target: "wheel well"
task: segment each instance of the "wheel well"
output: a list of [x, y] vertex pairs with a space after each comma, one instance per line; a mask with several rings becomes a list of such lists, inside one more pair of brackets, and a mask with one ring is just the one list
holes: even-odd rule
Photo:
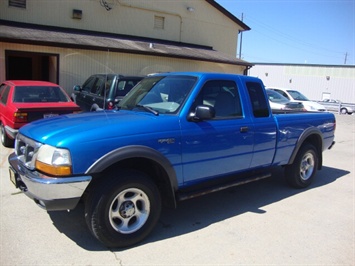
[[316, 148], [318, 159], [318, 169], [319, 171], [322, 167], [322, 153], [323, 149], [322, 140], [321, 136], [317, 134], [312, 134], [305, 139], [300, 147], [301, 147], [307, 143], [312, 145]]
[[176, 203], [175, 196], [172, 185], [169, 179], [168, 174], [162, 166], [153, 160], [145, 158], [128, 158], [115, 163], [107, 168], [103, 171], [101, 173], [93, 174], [93, 182], [90, 183], [88, 190], [93, 189], [97, 182], [103, 182], [110, 175], [106, 174], [113, 171], [117, 172], [118, 169], [131, 169], [140, 171], [148, 175], [153, 181], [156, 185], [161, 195], [163, 204], [169, 207], [176, 208]]

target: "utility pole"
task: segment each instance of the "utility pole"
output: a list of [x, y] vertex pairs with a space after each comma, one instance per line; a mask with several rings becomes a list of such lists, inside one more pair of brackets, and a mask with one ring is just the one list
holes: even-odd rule
[[[241, 30], [240, 35], [240, 40], [239, 55], [239, 59], [241, 59], [242, 45], [243, 30], [242, 32]], [[243, 23], [243, 14], [242, 12], [241, 20]]]
[[344, 61], [344, 65], [346, 65], [347, 59], [347, 52], [346, 52]]

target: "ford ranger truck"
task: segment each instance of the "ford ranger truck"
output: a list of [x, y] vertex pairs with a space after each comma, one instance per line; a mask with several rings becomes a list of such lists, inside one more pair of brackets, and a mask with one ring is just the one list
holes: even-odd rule
[[179, 201], [269, 177], [274, 166], [284, 166], [286, 181], [293, 187], [304, 188], [310, 185], [316, 173], [322, 166], [322, 153], [333, 145], [336, 122], [333, 114], [314, 112], [272, 114], [262, 80], [253, 77], [230, 74], [208, 73], [166, 73], [146, 77], [120, 101], [116, 110], [111, 110], [54, 117], [33, 122], [21, 128], [15, 142], [15, 150], [9, 157], [10, 181], [37, 204], [48, 211], [74, 209], [80, 200], [84, 203], [86, 223], [93, 235], [107, 247], [127, 247], [142, 241], [152, 230], [158, 221], [162, 206], [176, 207]]

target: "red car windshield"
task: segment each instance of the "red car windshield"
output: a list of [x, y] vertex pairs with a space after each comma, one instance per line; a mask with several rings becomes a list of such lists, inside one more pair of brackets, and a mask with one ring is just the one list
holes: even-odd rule
[[66, 102], [70, 101], [70, 100], [60, 87], [48, 86], [17, 86], [16, 88], [15, 86], [14, 102], [32, 103], [41, 102]]

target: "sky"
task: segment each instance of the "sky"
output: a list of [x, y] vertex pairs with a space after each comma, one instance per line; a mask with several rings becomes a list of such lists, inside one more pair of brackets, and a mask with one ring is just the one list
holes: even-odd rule
[[[241, 59], [254, 63], [271, 63], [310, 64], [333, 65], [355, 65], [355, 0], [243, 0], [214, 0], [252, 29], [242, 33], [242, 42]], [[240, 39], [240, 34], [238, 40], [237, 56], [239, 59]]]

